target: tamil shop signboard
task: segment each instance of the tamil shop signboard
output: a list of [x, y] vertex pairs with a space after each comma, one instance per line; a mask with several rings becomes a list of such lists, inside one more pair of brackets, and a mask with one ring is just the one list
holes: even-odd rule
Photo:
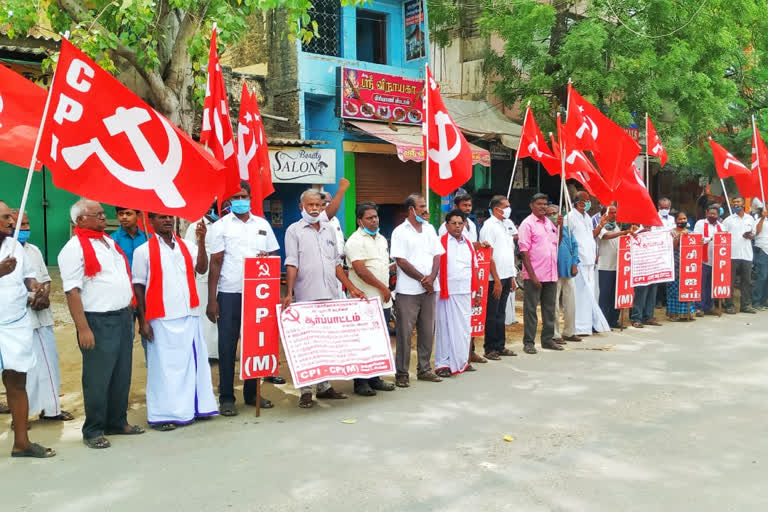
[[369, 121], [393, 122], [416, 125], [420, 125], [423, 118], [422, 91], [423, 87], [423, 79], [412, 79], [399, 76], [367, 71], [355, 68], [339, 67], [339, 104], [340, 118]]

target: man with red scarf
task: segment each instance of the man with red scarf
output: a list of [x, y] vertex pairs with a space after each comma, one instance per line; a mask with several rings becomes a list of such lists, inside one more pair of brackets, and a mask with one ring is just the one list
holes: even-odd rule
[[[462, 210], [454, 209], [447, 214], [445, 220], [446, 233], [439, 238], [445, 251], [440, 257], [439, 281], [440, 285], [439, 297], [436, 307], [435, 373], [440, 377], [447, 378], [465, 371], [476, 371], [469, 363], [471, 334], [472, 294], [477, 291], [478, 282], [477, 277], [478, 266], [472, 242], [464, 234], [464, 225], [468, 220]], [[479, 306], [479, 296], [475, 302]]]
[[112, 446], [104, 435], [133, 435], [145, 433], [143, 429], [127, 423], [127, 410], [131, 378], [133, 341], [132, 328], [134, 299], [128, 263], [124, 253], [104, 231], [106, 227], [106, 217], [102, 204], [82, 198], [71, 207], [70, 216], [75, 226], [74, 235], [60, 251], [58, 259], [64, 291], [67, 297], [67, 303], [77, 331], [77, 337], [83, 360], [82, 375], [83, 395], [86, 419], [82, 428], [84, 443], [91, 448], [102, 449]]
[[132, 277], [137, 303], [137, 311], [142, 335], [147, 338], [147, 386], [146, 391], [148, 423], [156, 430], [169, 431], [200, 418], [206, 418], [218, 414], [216, 401], [213, 391], [207, 349], [200, 320], [200, 302], [195, 281], [195, 274], [204, 274], [208, 268], [208, 258], [205, 246], [206, 227], [202, 221], [196, 225], [196, 244], [174, 236], [174, 216], [149, 213], [149, 222], [157, 235], [134, 251]]

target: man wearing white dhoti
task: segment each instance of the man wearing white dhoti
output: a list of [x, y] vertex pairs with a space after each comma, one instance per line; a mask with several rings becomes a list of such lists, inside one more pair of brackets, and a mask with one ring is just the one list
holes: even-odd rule
[[464, 225], [467, 220], [465, 215], [461, 210], [455, 209], [446, 214], [445, 224], [447, 232], [439, 238], [445, 251], [440, 257], [440, 268], [439, 272], [440, 292], [436, 307], [435, 373], [441, 377], [447, 378], [465, 371], [476, 371], [469, 362], [471, 333], [472, 293], [477, 291], [477, 262], [472, 242], [464, 234]]
[[29, 440], [27, 429], [29, 404], [25, 387], [26, 383], [26, 374], [35, 364], [31, 323], [27, 309], [28, 291], [34, 291], [33, 304], [38, 304], [43, 298], [47, 299], [47, 291], [35, 280], [35, 271], [29, 264], [22, 246], [11, 237], [13, 224], [11, 211], [5, 203], [0, 200], [0, 368], [7, 395], [13, 423], [14, 439], [11, 457], [25, 457], [46, 458], [54, 456], [55, 452]]
[[579, 258], [578, 273], [574, 278], [575, 292], [575, 335], [590, 335], [594, 332], [603, 332], [611, 330], [599, 306], [595, 294], [596, 284], [595, 267], [597, 254], [594, 230], [591, 217], [586, 213], [591, 207], [590, 195], [583, 190], [575, 194], [573, 200], [573, 208], [567, 216], [566, 223], [572, 235], [577, 241]]
[[[29, 296], [27, 309], [33, 331], [33, 348], [36, 359], [35, 365], [27, 374], [26, 388], [29, 404], [29, 416], [40, 415], [40, 419], [66, 421], [74, 419], [72, 414], [61, 409], [60, 397], [60, 385], [59, 357], [53, 329], [54, 321], [49, 299], [51, 279], [39, 248], [28, 242], [31, 232], [29, 221], [26, 212], [21, 223], [18, 240], [24, 247], [25, 256], [36, 275], [36, 279], [43, 289], [44, 295], [37, 303], [33, 302], [33, 293]], [[14, 223], [18, 223], [18, 210], [13, 210]]]
[[211, 372], [199, 314], [200, 301], [196, 291], [194, 274], [207, 272], [208, 256], [204, 248], [206, 232], [205, 224], [201, 222], [196, 225], [197, 245], [177, 238], [173, 233], [174, 216], [149, 213], [149, 221], [157, 235], [138, 248], [134, 254], [132, 278], [142, 334], [147, 337], [147, 386], [146, 390], [148, 423], [156, 430], [171, 431], [178, 425], [188, 424], [198, 418], [205, 418], [218, 414], [211, 378]]
[[[211, 226], [218, 220], [217, 207], [215, 202], [210, 209], [198, 223], [190, 223], [186, 231], [184, 239], [189, 242], [196, 243], [197, 238], [196, 234], [197, 226], [201, 221], [206, 226], [205, 246], [204, 247], [210, 259], [210, 249], [212, 241], [212, 235]], [[208, 353], [209, 359], [218, 359], [218, 329], [216, 324], [212, 322], [204, 314], [200, 318], [202, 330]], [[196, 273], [196, 290], [201, 304], [208, 304], [208, 271], [203, 273]]]

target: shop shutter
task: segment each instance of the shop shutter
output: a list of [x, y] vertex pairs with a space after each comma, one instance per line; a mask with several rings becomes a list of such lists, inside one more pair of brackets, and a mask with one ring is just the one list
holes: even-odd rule
[[422, 162], [401, 162], [396, 155], [361, 153], [355, 153], [356, 182], [356, 200], [358, 204], [362, 202], [370, 201], [380, 204], [402, 204], [410, 193], [422, 193]]

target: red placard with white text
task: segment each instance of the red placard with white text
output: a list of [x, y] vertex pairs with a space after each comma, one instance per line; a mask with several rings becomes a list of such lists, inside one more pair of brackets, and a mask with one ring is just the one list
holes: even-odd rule
[[244, 380], [277, 375], [279, 360], [279, 336], [276, 311], [276, 307], [280, 300], [280, 275], [281, 261], [278, 256], [270, 257], [246, 258], [244, 262], [244, 281], [242, 297], [241, 324], [242, 347], [240, 361], [240, 378]]
[[712, 289], [712, 299], [718, 299], [727, 298], [731, 297], [732, 292], [731, 288], [731, 233], [715, 233], [712, 241], [713, 245]]
[[700, 301], [702, 292], [702, 263], [704, 247], [703, 244], [703, 239], [701, 234], [682, 234], [680, 238], [680, 253], [679, 280], [679, 302], [685, 302]]
[[471, 335], [474, 337], [484, 336], [487, 302], [489, 290], [490, 266], [492, 252], [492, 248], [480, 248], [476, 250], [476, 256], [478, 263], [478, 291], [476, 295], [480, 297], [481, 304], [477, 307], [472, 307], [471, 326]]
[[615, 309], [621, 309], [633, 307], [634, 301], [634, 290], [631, 284], [631, 235], [626, 235], [619, 238], [618, 256], [616, 282], [615, 299]]
[[307, 386], [330, 380], [346, 380], [394, 374], [395, 369], [388, 327], [384, 320], [382, 306], [379, 296], [372, 299], [350, 299], [293, 303], [283, 310], [281, 304], [277, 304], [278, 324], [284, 349], [295, 387]]

